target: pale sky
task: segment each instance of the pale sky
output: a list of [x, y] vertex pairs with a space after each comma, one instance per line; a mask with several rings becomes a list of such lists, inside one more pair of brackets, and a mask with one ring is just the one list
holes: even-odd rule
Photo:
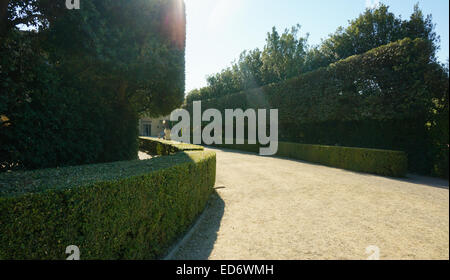
[[[349, 20], [356, 18], [366, 7], [375, 5], [380, 1], [374, 0], [231, 0], [185, 0], [187, 16], [186, 78], [186, 92], [206, 85], [206, 76], [217, 72], [231, 65], [232, 61], [236, 60], [242, 51], [257, 48], [263, 49], [267, 32], [275, 25], [280, 32], [298, 23], [302, 26], [301, 34], [310, 33], [309, 43], [313, 45], [318, 44], [339, 26], [347, 26]], [[381, 2], [390, 6], [390, 11], [404, 19], [408, 18], [413, 11], [414, 4], [418, 2], [424, 14], [432, 14], [437, 34], [441, 36], [441, 49], [438, 54], [440, 60], [445, 63], [449, 56], [449, 0], [385, 0]]]

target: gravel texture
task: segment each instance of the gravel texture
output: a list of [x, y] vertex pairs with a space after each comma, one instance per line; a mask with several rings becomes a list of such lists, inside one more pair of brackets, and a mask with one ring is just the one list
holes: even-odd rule
[[370, 246], [378, 246], [381, 259], [449, 259], [449, 196], [448, 181], [411, 175], [404, 179], [390, 178], [358, 173], [287, 159], [257, 156], [253, 154], [221, 149], [213, 149], [217, 154], [217, 169], [216, 194], [210, 201], [203, 218], [192, 235], [174, 255], [174, 259], [253, 259], [367, 259], [370, 255], [365, 249]]

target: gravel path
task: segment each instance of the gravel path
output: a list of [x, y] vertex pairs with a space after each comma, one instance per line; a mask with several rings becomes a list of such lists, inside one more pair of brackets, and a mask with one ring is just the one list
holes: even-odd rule
[[204, 216], [191, 237], [174, 255], [174, 259], [367, 259], [366, 247], [373, 245], [379, 247], [381, 259], [449, 259], [449, 198], [448, 181], [418, 176], [410, 176], [404, 180], [357, 173], [288, 159], [262, 157], [252, 154], [227, 150], [214, 149], [217, 153], [217, 177], [216, 186], [217, 194], [211, 200]]
[[140, 160], [144, 160], [151, 159], [152, 157], [152, 156], [144, 152], [139, 151], [138, 153], [138, 157]]

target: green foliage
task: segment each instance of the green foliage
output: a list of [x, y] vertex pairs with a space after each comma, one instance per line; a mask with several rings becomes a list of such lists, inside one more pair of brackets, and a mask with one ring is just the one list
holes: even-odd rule
[[332, 64], [328, 67], [309, 72], [287, 81], [222, 97], [218, 99], [204, 101], [201, 109], [215, 108], [219, 109], [236, 108], [279, 108], [279, 119], [281, 123], [316, 123], [328, 121], [355, 121], [371, 119], [376, 120], [408, 119], [420, 115], [424, 120], [433, 105], [433, 96], [441, 98], [446, 94], [440, 91], [434, 93], [434, 84], [439, 84], [445, 82], [442, 75], [434, 75], [439, 72], [438, 65], [431, 64], [428, 58], [429, 50], [426, 43], [419, 39], [413, 40], [406, 39], [374, 49], [362, 55], [353, 56]]
[[0, 54], [2, 65], [0, 76], [0, 115], [5, 116], [9, 122], [0, 124], [0, 171], [19, 168], [31, 169], [128, 159], [135, 159], [137, 155], [137, 125], [137, 113], [128, 106], [124, 106], [114, 99], [106, 98], [102, 91], [92, 86], [77, 82], [72, 79], [63, 79], [65, 76], [49, 63], [45, 55], [36, 55], [36, 45], [40, 43], [36, 34], [12, 31], [9, 37], [0, 43]]
[[381, 45], [385, 45], [395, 41], [400, 40], [406, 37], [412, 39], [420, 38], [427, 41], [434, 50], [432, 53], [433, 57], [439, 41], [439, 37], [434, 32], [434, 27], [431, 16], [424, 17], [417, 4], [414, 8], [414, 11], [409, 20], [403, 20], [390, 12], [388, 6], [382, 4], [374, 9], [368, 9], [356, 19], [352, 20], [347, 28], [340, 27], [337, 31], [324, 41], [321, 47], [321, 52], [331, 61], [335, 61], [343, 59], [356, 54], [361, 54], [366, 52]]
[[140, 150], [152, 155], [168, 155], [184, 151], [203, 151], [204, 149], [202, 146], [165, 140], [146, 137], [139, 137], [139, 148]]
[[43, 35], [49, 44], [59, 47], [50, 53], [53, 60], [57, 61], [72, 74], [83, 77], [88, 82], [92, 82], [113, 93], [112, 97], [121, 103], [129, 102], [138, 113], [145, 113], [150, 116], [166, 115], [182, 104], [184, 98], [185, 62], [185, 11], [183, 1], [179, 0], [119, 0], [115, 1], [105, 0], [87, 1], [80, 10], [63, 10], [61, 16], [56, 17], [51, 23], [50, 28]]
[[282, 81], [288, 78], [297, 76], [303, 72], [304, 72], [305, 57], [307, 49], [307, 41], [309, 34], [305, 37], [298, 37], [298, 33], [300, 30], [300, 24], [291, 28], [291, 30], [287, 30], [280, 36], [275, 28], [273, 28], [271, 33], [268, 33], [264, 50], [261, 55], [261, 59], [262, 63], [261, 68], [262, 82], [266, 84]]
[[232, 64], [231, 68], [225, 69], [221, 72], [207, 78], [208, 86], [191, 92], [187, 95], [187, 103], [197, 100], [205, 100], [239, 92], [286, 80], [317, 69], [321, 67], [326, 67], [332, 63], [352, 56], [362, 54], [372, 49], [406, 38], [414, 39], [419, 38], [427, 43], [431, 62], [435, 60], [435, 53], [439, 46], [439, 38], [434, 31], [434, 26], [431, 15], [425, 17], [417, 4], [414, 8], [414, 11], [408, 20], [403, 20], [389, 11], [389, 7], [382, 4], [374, 9], [368, 9], [357, 18], [349, 22], [349, 26], [345, 28], [339, 27], [336, 32], [317, 46], [309, 46], [307, 42], [309, 34], [304, 37], [299, 37], [300, 25], [287, 29], [280, 35], [275, 28], [267, 35], [266, 44], [262, 52], [258, 49], [248, 52], [244, 51], [237, 62]]
[[379, 150], [371, 149], [330, 146], [311, 145], [292, 143], [281, 143], [278, 154], [281, 156], [286, 156], [292, 158], [299, 159], [334, 167], [360, 172], [369, 173], [386, 176], [402, 177], [406, 175], [408, 159], [404, 152], [397, 151]]
[[[9, 119], [7, 124], [3, 123], [0, 128], [0, 170], [12, 168], [18, 166], [32, 168], [54, 166], [63, 162], [70, 165], [85, 162], [93, 162], [96, 158], [97, 153], [96, 149], [101, 150], [101, 143], [97, 138], [96, 129], [102, 130], [97, 121], [102, 119], [99, 110], [94, 106], [95, 101], [70, 89], [64, 89], [55, 70], [47, 64], [44, 57], [35, 54], [36, 35], [18, 32], [12, 32], [9, 37], [0, 43], [0, 54], [2, 65], [0, 76], [0, 114]], [[95, 121], [90, 121], [91, 116]], [[82, 143], [90, 143], [90, 146]]]
[[[0, 125], [0, 170], [42, 168], [133, 159], [137, 157], [138, 116], [141, 112], [151, 116], [167, 114], [182, 103], [184, 95], [184, 74], [185, 24], [184, 3], [180, 0], [116, 0], [83, 1], [81, 10], [67, 10], [64, 1], [37, 0], [13, 1], [2, 1], [0, 3], [0, 20], [5, 23], [0, 31]], [[36, 31], [19, 31], [17, 24], [25, 24]]]
[[437, 96], [433, 101], [435, 105], [432, 111], [432, 116], [431, 121], [426, 125], [429, 129], [430, 138], [431, 154], [434, 159], [434, 164], [433, 173], [445, 178], [449, 179], [449, 100], [449, 74], [448, 61], [447, 64], [444, 68], [444, 72], [440, 71], [440, 69], [436, 69], [436, 75], [442, 75], [441, 79], [445, 81], [444, 83], [435, 83], [434, 85], [437, 91], [444, 93], [440, 96]]
[[204, 208], [215, 182], [215, 156], [213, 152], [196, 151], [179, 153], [165, 157], [160, 157], [143, 161], [131, 161], [50, 169], [22, 172], [12, 172], [0, 174], [0, 259], [66, 259], [65, 248], [70, 245], [79, 246], [82, 259], [154, 259], [162, 256], [179, 235], [185, 231]]
[[[232, 108], [240, 108], [244, 110], [251, 108], [274, 108], [279, 110], [279, 135], [281, 140], [302, 143], [399, 150], [407, 152], [411, 171], [432, 175], [437, 155], [443, 156], [442, 149], [448, 146], [448, 138], [439, 138], [439, 149], [435, 149], [434, 138], [431, 131], [448, 131], [448, 125], [444, 121], [448, 116], [448, 76], [440, 65], [430, 60], [430, 55], [433, 51], [427, 41], [420, 39], [406, 39], [373, 49], [366, 53], [350, 57], [332, 64], [328, 67], [309, 72], [292, 79], [239, 93], [226, 95], [220, 98], [202, 101], [202, 110], [213, 108], [221, 110]], [[192, 103], [187, 108], [191, 110]]]
[[[375, 174], [384, 176], [403, 177], [406, 175], [408, 162], [406, 154], [403, 152], [397, 151], [357, 148], [333, 146], [313, 145], [285, 142], [279, 142], [277, 156], [292, 158], [344, 169], [354, 171]], [[216, 146], [227, 148], [241, 150], [251, 152], [259, 152], [259, 145], [245, 144], [239, 144], [229, 145], [224, 144]]]
[[187, 103], [197, 100], [203, 100], [220, 97], [231, 93], [235, 93], [271, 83], [282, 81], [288, 78], [294, 77], [304, 72], [306, 68], [305, 63], [307, 48], [307, 41], [308, 35], [305, 37], [299, 37], [300, 24], [289, 29], [287, 29], [280, 35], [275, 27], [267, 35], [266, 44], [262, 52], [258, 49], [242, 52], [237, 62], [233, 64], [231, 68], [225, 69], [219, 73], [209, 76], [207, 79], [208, 86], [201, 89], [194, 90], [187, 95]]

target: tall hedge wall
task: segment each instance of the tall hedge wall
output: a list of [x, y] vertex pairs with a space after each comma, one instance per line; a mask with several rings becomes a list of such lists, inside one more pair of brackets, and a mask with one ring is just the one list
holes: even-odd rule
[[[427, 174], [431, 174], [448, 165], [448, 124], [439, 119], [448, 119], [448, 77], [439, 65], [430, 60], [431, 50], [426, 42], [420, 39], [407, 39], [379, 47], [364, 54], [350, 57], [332, 64], [328, 67], [309, 72], [288, 81], [234, 94], [230, 94], [218, 99], [202, 101], [202, 110], [213, 108], [221, 110], [227, 109], [270, 108], [279, 109], [279, 132], [280, 140], [300, 143], [400, 150], [407, 152], [411, 171]], [[188, 109], [192, 109], [192, 104], [188, 104]]]
[[72, 245], [79, 246], [81, 259], [154, 259], [162, 256], [179, 235], [185, 231], [204, 208], [215, 182], [215, 156], [214, 152], [196, 151], [189, 151], [143, 161], [129, 161], [22, 172], [13, 172], [0, 174], [0, 259], [51, 259], [62, 260], [67, 258], [66, 247]]

